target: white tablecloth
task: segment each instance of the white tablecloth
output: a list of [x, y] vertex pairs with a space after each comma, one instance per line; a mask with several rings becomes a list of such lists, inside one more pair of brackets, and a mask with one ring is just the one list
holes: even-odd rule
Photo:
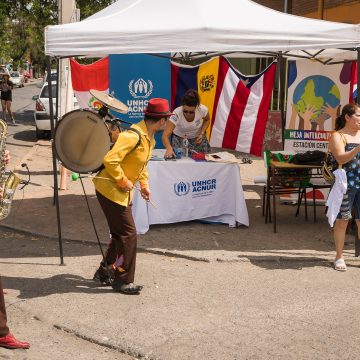
[[142, 199], [138, 191], [134, 191], [133, 206], [133, 214], [138, 234], [145, 234], [149, 229], [149, 225], [156, 224], [172, 223], [199, 219], [214, 222], [228, 223], [230, 227], [234, 227], [238, 224], [249, 225], [249, 219], [241, 182], [239, 164], [205, 162], [196, 162], [190, 158], [173, 161], [152, 161], [148, 162], [149, 184], [152, 193], [151, 200], [158, 207], [156, 208]]

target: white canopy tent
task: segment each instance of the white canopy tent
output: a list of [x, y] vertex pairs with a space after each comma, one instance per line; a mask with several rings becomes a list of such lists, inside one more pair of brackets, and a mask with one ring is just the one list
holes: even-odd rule
[[360, 46], [360, 26], [299, 17], [272, 10], [249, 0], [224, 0], [220, 1], [198, 0], [183, 0], [178, 2], [166, 0], [120, 0], [96, 14], [80, 22], [53, 26], [48, 26], [45, 30], [45, 54], [51, 56], [74, 56], [78, 55], [101, 56], [111, 54], [134, 53], [193, 52], [229, 52], [242, 51], [251, 52], [304, 50], [308, 49], [353, 48]]
[[[360, 59], [360, 26], [299, 17], [275, 11], [248, 0], [224, 0], [220, 1], [192, 0], [171, 1], [167, 0], [120, 0], [94, 15], [80, 22], [45, 27], [45, 53], [47, 57], [47, 67], [50, 74], [50, 57], [78, 56], [102, 57], [110, 54], [143, 53], [153, 54], [166, 53], [225, 53], [243, 52], [265, 56], [290, 55], [289, 51], [302, 56], [304, 51], [309, 51], [314, 59], [320, 49], [357, 49], [357, 58]], [[63, 261], [59, 203], [58, 199], [57, 168], [55, 155], [53, 152], [54, 194], [57, 216], [61, 264]], [[51, 77], [49, 77], [50, 112], [52, 132], [54, 135], [54, 121], [51, 88]], [[348, 51], [345, 55], [342, 50], [334, 53], [341, 54], [341, 60], [347, 60], [354, 52]]]

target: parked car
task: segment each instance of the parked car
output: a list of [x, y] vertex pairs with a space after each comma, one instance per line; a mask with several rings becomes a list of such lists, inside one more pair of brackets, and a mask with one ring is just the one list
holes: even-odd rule
[[13, 82], [14, 86], [23, 87], [24, 87], [24, 77], [17, 71], [13, 71], [11, 72], [10, 73], [10, 80]]
[[[57, 82], [57, 71], [56, 69], [52, 69], [51, 72], [51, 81], [53, 82]], [[42, 86], [46, 83], [48, 83], [48, 74], [46, 70], [45, 72], [45, 77], [44, 75]]]
[[[36, 128], [36, 137], [39, 139], [44, 137], [50, 134], [51, 129], [50, 118], [49, 93], [48, 83], [44, 83], [40, 91], [40, 95], [34, 95], [32, 99], [35, 100], [35, 109], [34, 116]], [[54, 116], [56, 112], [56, 110], [57, 83], [53, 83], [52, 86], [53, 108]], [[79, 106], [76, 98], [74, 94], [74, 109], [78, 109]]]

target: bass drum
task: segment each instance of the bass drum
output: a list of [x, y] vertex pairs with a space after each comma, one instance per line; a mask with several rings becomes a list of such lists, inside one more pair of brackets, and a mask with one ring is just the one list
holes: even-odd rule
[[111, 142], [109, 130], [101, 116], [95, 112], [90, 110], [74, 110], [64, 115], [62, 119], [56, 124], [54, 139], [54, 149], [57, 157], [67, 169], [71, 170], [78, 173], [89, 173], [96, 172], [102, 165], [105, 154], [110, 150]]

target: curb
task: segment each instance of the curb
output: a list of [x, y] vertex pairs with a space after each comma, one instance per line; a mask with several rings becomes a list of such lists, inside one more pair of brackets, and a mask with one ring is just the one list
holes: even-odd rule
[[163, 360], [160, 358], [146, 353], [140, 348], [135, 344], [122, 343], [118, 343], [106, 337], [99, 337], [91, 335], [87, 335], [92, 331], [80, 330], [76, 330], [66, 325], [63, 325], [59, 323], [54, 323], [47, 318], [47, 317], [35, 312], [26, 302], [22, 301], [9, 301], [9, 306], [16, 307], [22, 311], [26, 312], [31, 317], [36, 320], [47, 324], [58, 330], [63, 331], [71, 335], [73, 335], [79, 338], [97, 345], [118, 351], [119, 352], [128, 355], [137, 359], [142, 358], [152, 360]]
[[[149, 248], [145, 246], [138, 246], [138, 253], [145, 253], [199, 262], [212, 263], [216, 262], [221, 263], [235, 263], [239, 262], [256, 263], [284, 263], [282, 264], [291, 263], [329, 263], [332, 267], [333, 255], [325, 256], [313, 255], [306, 256], [293, 254], [293, 256], [285, 255], [262, 255], [259, 252], [257, 255], [247, 254], [234, 254], [230, 257], [226, 258], [221, 258], [216, 255], [209, 257], [191, 255], [184, 253], [180, 253], [176, 251], [172, 251], [165, 249], [153, 248]], [[1, 224], [0, 228], [15, 231], [19, 233], [46, 239], [53, 241], [58, 241], [57, 237], [47, 235], [22, 229], [9, 225]], [[98, 245], [97, 241], [93, 241], [76, 239], [62, 238], [62, 242], [72, 242], [77, 244], [94, 245]], [[345, 261], [349, 264], [356, 265], [360, 265], [360, 258], [352, 258], [348, 257]], [[101, 246], [106, 247], [108, 243], [101, 242]]]

